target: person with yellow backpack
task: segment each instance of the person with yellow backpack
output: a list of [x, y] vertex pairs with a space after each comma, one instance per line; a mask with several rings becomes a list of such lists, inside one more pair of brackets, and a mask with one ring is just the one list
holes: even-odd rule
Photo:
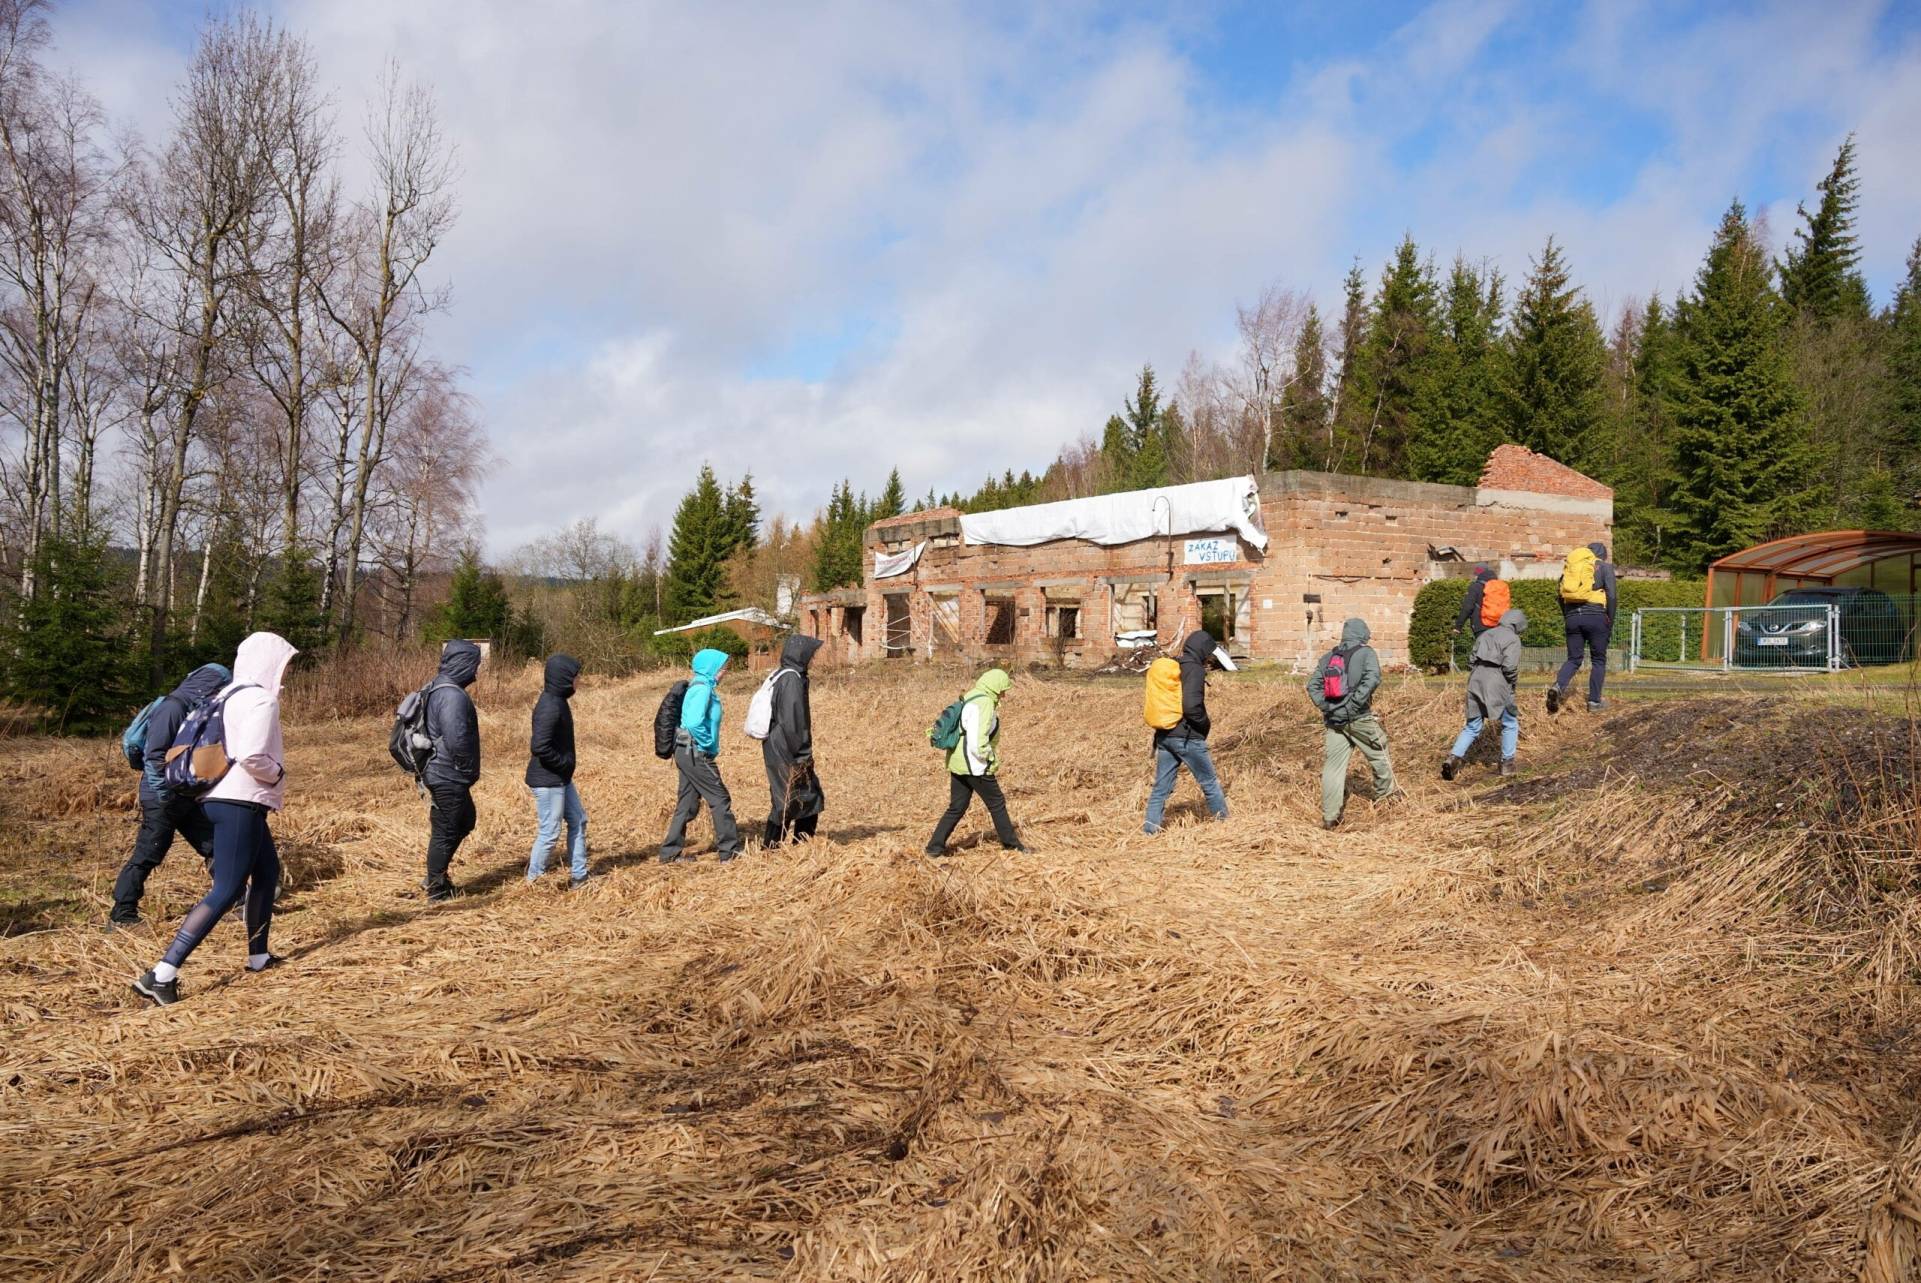
[[1200, 787], [1214, 820], [1228, 819], [1228, 806], [1206, 741], [1212, 724], [1205, 702], [1206, 673], [1210, 664], [1227, 666], [1216, 638], [1203, 629], [1188, 636], [1178, 661], [1164, 656], [1155, 660], [1148, 670], [1143, 717], [1152, 728], [1156, 775], [1147, 804], [1143, 832], [1150, 835], [1161, 833], [1165, 806], [1176, 785], [1180, 770], [1185, 766]]
[[1568, 687], [1581, 666], [1584, 649], [1590, 662], [1586, 707], [1591, 713], [1602, 710], [1608, 646], [1617, 610], [1618, 585], [1614, 566], [1607, 559], [1607, 547], [1598, 541], [1571, 551], [1566, 557], [1559, 587], [1559, 598], [1564, 617], [1567, 657], [1546, 697], [1547, 710], [1552, 716], [1566, 702]]

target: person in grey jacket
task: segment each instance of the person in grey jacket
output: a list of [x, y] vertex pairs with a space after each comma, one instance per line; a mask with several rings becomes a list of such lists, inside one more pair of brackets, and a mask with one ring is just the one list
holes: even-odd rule
[[[1324, 719], [1323, 828], [1337, 828], [1344, 810], [1347, 773], [1352, 754], [1359, 751], [1376, 781], [1373, 801], [1384, 801], [1396, 792], [1384, 729], [1371, 709], [1372, 696], [1381, 683], [1382, 671], [1377, 654], [1368, 644], [1372, 634], [1364, 619], [1350, 618], [1343, 624], [1341, 645], [1321, 658], [1307, 684], [1307, 693]], [[1338, 669], [1339, 695], [1330, 694]]]
[[471, 791], [481, 774], [481, 748], [477, 711], [467, 689], [475, 680], [482, 656], [479, 647], [471, 641], [454, 640], [444, 646], [437, 676], [426, 692], [426, 731], [434, 746], [421, 777], [431, 800], [425, 888], [430, 901], [445, 901], [455, 894], [448, 872], [454, 854], [478, 822]]
[[1488, 721], [1498, 717], [1501, 727], [1501, 776], [1514, 775], [1520, 728], [1516, 695], [1523, 637], [1529, 623], [1526, 614], [1518, 608], [1505, 611], [1496, 627], [1482, 634], [1473, 648], [1466, 692], [1466, 721], [1441, 769], [1443, 780], [1454, 781], [1467, 755]]

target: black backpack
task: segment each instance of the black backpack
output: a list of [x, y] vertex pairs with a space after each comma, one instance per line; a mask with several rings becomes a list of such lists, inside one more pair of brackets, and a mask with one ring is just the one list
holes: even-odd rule
[[664, 696], [657, 710], [654, 722], [654, 751], [657, 758], [670, 760], [674, 755], [676, 735], [679, 729], [684, 700], [691, 682], [683, 678], [672, 684]]
[[389, 743], [390, 753], [397, 766], [419, 782], [434, 751], [434, 742], [427, 729], [428, 695], [443, 682], [438, 676], [424, 687], [406, 696], [397, 707]]

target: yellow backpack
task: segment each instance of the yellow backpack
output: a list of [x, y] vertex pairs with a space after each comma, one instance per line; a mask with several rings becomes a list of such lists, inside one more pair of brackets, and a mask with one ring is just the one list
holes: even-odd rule
[[1183, 714], [1180, 667], [1178, 662], [1168, 657], [1160, 657], [1153, 661], [1146, 673], [1144, 705], [1144, 718], [1148, 726], [1158, 730], [1171, 730], [1180, 724]]
[[1598, 558], [1592, 550], [1584, 546], [1570, 551], [1565, 560], [1558, 593], [1564, 602], [1576, 604], [1606, 605], [1606, 593], [1594, 585]]

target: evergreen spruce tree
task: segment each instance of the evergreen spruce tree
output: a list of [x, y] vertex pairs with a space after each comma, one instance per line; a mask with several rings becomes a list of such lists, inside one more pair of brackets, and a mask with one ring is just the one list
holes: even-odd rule
[[1664, 559], [1668, 534], [1676, 522], [1668, 506], [1674, 475], [1671, 411], [1676, 353], [1674, 331], [1669, 313], [1657, 295], [1650, 297], [1633, 329], [1621, 430], [1616, 437], [1613, 469], [1603, 476], [1615, 489], [1618, 560], [1657, 563]]
[[1502, 309], [1502, 278], [1494, 269], [1480, 270], [1458, 257], [1449, 274], [1432, 360], [1417, 401], [1416, 430], [1408, 445], [1408, 472], [1414, 479], [1465, 486], [1477, 484], [1490, 451], [1504, 440], [1503, 420], [1497, 399], [1503, 353], [1498, 343]]
[[724, 565], [734, 548], [739, 526], [729, 526], [726, 498], [710, 466], [703, 463], [694, 486], [678, 505], [669, 539], [663, 606], [669, 626], [680, 625], [713, 612], [722, 595], [726, 578]]
[[513, 612], [505, 585], [500, 576], [483, 565], [475, 548], [470, 546], [463, 550], [451, 580], [449, 597], [429, 621], [429, 640], [442, 641], [455, 638], [501, 640], [507, 637], [513, 621]]
[[128, 711], [126, 679], [130, 676], [133, 642], [114, 592], [105, 543], [53, 534], [44, 536], [35, 561], [36, 592], [19, 605], [17, 640], [8, 673], [10, 694], [28, 705], [45, 710], [50, 728], [61, 733], [112, 730]]
[[756, 547], [758, 543], [760, 514], [752, 483], [752, 477], [750, 472], [735, 486], [728, 490], [723, 501], [721, 527], [727, 556]]
[[886, 485], [874, 505], [872, 520], [882, 520], [899, 515], [905, 511], [904, 488], [898, 468], [891, 470]]
[[1125, 402], [1124, 417], [1126, 435], [1131, 456], [1127, 489], [1142, 489], [1168, 485], [1173, 451], [1155, 374], [1150, 364], [1142, 368], [1135, 396]]
[[812, 578], [815, 591], [827, 591], [861, 583], [864, 575], [864, 541], [866, 526], [871, 525], [864, 496], [857, 499], [852, 491], [850, 482], [844, 480], [835, 487], [816, 533]]
[[1329, 378], [1325, 336], [1317, 307], [1310, 303], [1294, 348], [1292, 381], [1282, 408], [1281, 425], [1266, 464], [1271, 468], [1322, 468], [1331, 452]]
[[1339, 333], [1340, 359], [1331, 408], [1328, 447], [1317, 465], [1324, 471], [1337, 472], [1346, 470], [1350, 460], [1357, 460], [1362, 452], [1368, 418], [1359, 389], [1361, 360], [1367, 332], [1368, 302], [1363, 274], [1357, 259], [1344, 278], [1344, 303]]
[[1871, 312], [1866, 283], [1858, 268], [1860, 254], [1854, 230], [1859, 185], [1854, 166], [1854, 143], [1852, 133], [1842, 142], [1828, 175], [1817, 185], [1822, 197], [1812, 214], [1801, 204], [1796, 211], [1803, 224], [1796, 232], [1797, 244], [1789, 248], [1785, 262], [1780, 265], [1781, 295], [1793, 312], [1826, 323], [1847, 315], [1865, 321]]
[[1100, 449], [1107, 474], [1106, 491], [1117, 492], [1128, 489], [1135, 471], [1134, 450], [1130, 441], [1127, 423], [1118, 415], [1111, 415], [1105, 424]]
[[1603, 380], [1606, 368], [1606, 346], [1593, 308], [1573, 283], [1560, 250], [1551, 236], [1517, 297], [1506, 345], [1506, 375], [1501, 384], [1505, 437], [1577, 469], [1596, 472], [1605, 466], [1610, 450], [1604, 438], [1606, 407]]
[[1675, 361], [1670, 398], [1677, 483], [1671, 495], [1677, 530], [1665, 556], [1676, 567], [1700, 571], [1713, 559], [1765, 539], [1806, 528], [1812, 463], [1784, 339], [1783, 305], [1774, 288], [1767, 258], [1753, 236], [1743, 206], [1737, 199], [1725, 215], [1690, 295], [1680, 300], [1675, 319]]
[[308, 656], [314, 655], [327, 644], [331, 631], [319, 607], [321, 570], [306, 545], [297, 542], [285, 552], [267, 594], [260, 625], [279, 634]]
[[1437, 289], [1431, 262], [1424, 262], [1410, 234], [1398, 246], [1393, 260], [1386, 266], [1369, 317], [1351, 391], [1355, 403], [1351, 428], [1359, 433], [1358, 470], [1364, 475], [1406, 476], [1408, 444], [1415, 430], [1418, 403], [1432, 363], [1432, 350], [1437, 324]]
[[[1907, 259], [1906, 272], [1886, 316], [1887, 338], [1886, 374], [1889, 386], [1889, 406], [1896, 433], [1909, 460], [1921, 460], [1921, 238], [1917, 238]], [[1911, 474], [1907, 481], [1912, 488], [1921, 478]]]

